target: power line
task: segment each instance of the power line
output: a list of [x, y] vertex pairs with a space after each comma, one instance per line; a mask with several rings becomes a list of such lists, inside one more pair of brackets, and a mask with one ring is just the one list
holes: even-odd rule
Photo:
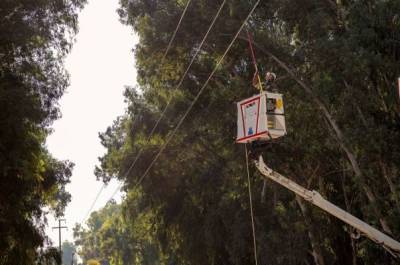
[[[173, 131], [169, 135], [167, 140], [161, 147], [159, 151], [149, 166], [139, 180], [135, 183], [134, 187], [138, 186], [143, 180], [147, 175], [150, 170], [161, 154], [165, 149], [174, 136], [199, 98], [215, 73], [230, 50], [244, 27], [246, 23], [253, 13], [260, 2], [260, 0], [258, 0], [253, 7], [237, 32], [213, 70], [206, 81], [201, 88], [189, 107], [180, 120]], [[157, 121], [151, 132], [151, 136], [155, 130], [165, 113], [167, 108], [170, 104], [170, 100], [169, 100], [160, 117]], [[219, 14], [223, 7], [220, 8], [204, 38], [201, 44], [202, 45], [207, 37]], [[137, 161], [139, 157], [143, 150], [143, 147], [139, 152], [134, 161], [128, 169], [125, 175], [126, 176], [128, 175]], [[115, 196], [118, 191], [122, 186], [122, 183], [114, 192], [110, 200]], [[189, 66], [193, 63], [195, 56], [194, 56]], [[179, 84], [180, 87], [182, 81], [185, 76], [184, 75]], [[196, 56], [200, 50], [200, 46], [196, 53]], [[225, 0], [221, 6], [224, 5], [226, 1]], [[188, 70], [184, 72], [187, 74]]]
[[170, 40], [167, 48], [163, 56], [161, 61], [163, 62], [167, 54], [168, 53], [173, 41], [175, 38], [177, 32], [180, 26], [185, 15], [189, 5], [191, 2], [191, 0], [189, 0], [186, 5], [181, 16], [179, 21], [172, 36]]
[[253, 7], [246, 18], [234, 37], [229, 45], [220, 59], [204, 84], [199, 91], [196, 96], [193, 100], [191, 104], [178, 123], [175, 128], [161, 147], [159, 151], [145, 172], [136, 184], [136, 186], [140, 184], [142, 180], [146, 177], [149, 171], [157, 160], [166, 147], [172, 139], [172, 138], [178, 130], [189, 113], [195, 104], [213, 76], [218, 69], [222, 62], [225, 57], [232, 47], [234, 43], [238, 37], [246, 23], [253, 13], [256, 8], [260, 2], [260, 0], [258, 0]]
[[[169, 42], [166, 50], [163, 55], [161, 62], [163, 62], [168, 53], [179, 29], [187, 10], [192, 0], [189, 0], [186, 5], [182, 13], [177, 25]], [[101, 193], [104, 189], [106, 185], [107, 184], [103, 184], [96, 197], [81, 223], [83, 223], [86, 219], [92, 210], [99, 197]], [[169, 104], [169, 102], [168, 101], [167, 105], [162, 113], [160, 117], [157, 121], [150, 134], [151, 135], [152, 135], [157, 127], [163, 116]], [[141, 149], [125, 175], [125, 177], [128, 175], [130, 171], [136, 163], [136, 162], [141, 154], [142, 150], [143, 149]], [[114, 192], [110, 200], [115, 196], [118, 191], [122, 186], [120, 184]]]
[[85, 216], [81, 222], [82, 223], [86, 220], [88, 216], [93, 209], [97, 201], [100, 196], [101, 192], [103, 191], [106, 186], [106, 185], [104, 182], [97, 194], [89, 209], [85, 215]]
[[[220, 6], [209, 27], [198, 47], [190, 62], [187, 67], [178, 84], [174, 89], [174, 90], [178, 90], [179, 88], [182, 84], [191, 67], [204, 44], [204, 43], [208, 37], [210, 32], [214, 25], [222, 10], [225, 5], [227, 0], [224, 0]], [[164, 116], [172, 100], [172, 98], [171, 97], [168, 101], [161, 114], [151, 131], [147, 139], [147, 141], [149, 141], [153, 135], [160, 122]], [[131, 165], [128, 169], [126, 173], [124, 174], [124, 178], [126, 178], [135, 165], [141, 155], [143, 151], [143, 148], [141, 148], [138, 153]], [[122, 186], [123, 185], [119, 185], [112, 195], [110, 199], [111, 200]], [[138, 183], [137, 183], [133, 186], [137, 186]]]

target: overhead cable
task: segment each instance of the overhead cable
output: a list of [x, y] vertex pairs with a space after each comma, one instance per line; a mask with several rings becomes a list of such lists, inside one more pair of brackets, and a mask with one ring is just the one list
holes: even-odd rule
[[258, 0], [253, 7], [244, 21], [234, 37], [222, 56], [217, 63], [214, 69], [211, 73], [208, 78], [199, 91], [196, 96], [192, 101], [191, 104], [186, 111], [174, 129], [169, 135], [166, 141], [161, 147], [159, 151], [146, 170], [140, 179], [138, 180], [137, 185], [139, 185], [147, 175], [154, 164], [165, 149], [176, 133], [199, 98], [207, 86], [211, 79], [218, 69], [227, 54], [230, 50], [247, 22], [253, 13], [260, 2], [260, 0]]
[[163, 62], [171, 47], [172, 43], [176, 36], [177, 31], [178, 31], [184, 17], [188, 8], [190, 3], [191, 3], [191, 0], [188, 0], [188, 1], [185, 7], [178, 23], [171, 38], [167, 47], [166, 51], [165, 51], [161, 61]]
[[[202, 40], [196, 50], [196, 51], [187, 67], [178, 84], [174, 89], [174, 90], [178, 90], [179, 88], [182, 84], [189, 71], [197, 56], [201, 50], [204, 44], [204, 43], [208, 37], [210, 32], [214, 25], [222, 10], [225, 5], [227, 0], [224, 0], [220, 6], [209, 27]], [[170, 97], [160, 116], [156, 122], [149, 135], [146, 140], [149, 141], [153, 135], [160, 122], [164, 116], [172, 100]], [[143, 148], [141, 148], [136, 156], [134, 160], [124, 175], [124, 178], [126, 178], [134, 167], [135, 166], [143, 151]], [[114, 192], [110, 200], [116, 195], [118, 191], [122, 186], [122, 183]], [[136, 187], [138, 183], [134, 185]]]
[[[182, 13], [178, 23], [169, 42], [166, 50], [163, 55], [161, 62], [163, 62], [169, 51], [174, 40], [176, 36], [176, 34], [179, 29], [187, 10], [192, 0], [188, 0], [188, 1]], [[84, 222], [93, 208], [101, 193], [104, 189], [105, 187], [105, 183], [100, 189], [95, 199], [84, 218], [82, 222]], [[134, 166], [140, 155], [142, 151], [143, 150], [140, 150], [134, 161], [129, 168], [125, 176], [127, 176]], [[150, 134], [151, 135], [153, 134], [155, 129], [158, 125], [161, 120], [164, 113], [164, 110], [163, 112], [160, 118], [159, 118]], [[121, 185], [120, 184], [114, 192], [110, 200], [115, 196], [118, 191], [123, 186]]]
[[85, 216], [81, 222], [82, 224], [85, 221], [93, 209], [97, 201], [100, 196], [101, 192], [103, 191], [106, 186], [106, 185], [104, 182], [97, 194], [95, 198], [90, 207], [86, 213]]

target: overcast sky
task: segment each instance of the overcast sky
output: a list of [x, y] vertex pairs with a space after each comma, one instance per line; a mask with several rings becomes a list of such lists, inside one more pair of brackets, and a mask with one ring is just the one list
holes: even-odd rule
[[[96, 181], [93, 171], [98, 159], [106, 150], [101, 146], [97, 133], [104, 131], [118, 116], [123, 114], [126, 106], [123, 101], [123, 94], [124, 86], [128, 85], [133, 86], [136, 82], [136, 74], [132, 50], [137, 41], [131, 28], [123, 25], [119, 22], [116, 10], [118, 6], [118, 0], [90, 0], [79, 16], [79, 25], [80, 29], [72, 53], [67, 57], [66, 67], [71, 76], [71, 85], [60, 102], [62, 118], [54, 123], [55, 132], [48, 138], [47, 143], [50, 152], [58, 159], [68, 159], [75, 163], [71, 184], [66, 187], [73, 197], [66, 211], [66, 224], [69, 228], [68, 231], [63, 230], [63, 239], [72, 240], [72, 229], [75, 223], [82, 221], [101, 187], [102, 183]], [[116, 188], [118, 183], [112, 182], [102, 193], [94, 209], [104, 206]], [[58, 245], [58, 231], [52, 231], [51, 227], [56, 225], [56, 221], [50, 217], [47, 232], [53, 241]], [[115, 197], [120, 198], [120, 193]]]

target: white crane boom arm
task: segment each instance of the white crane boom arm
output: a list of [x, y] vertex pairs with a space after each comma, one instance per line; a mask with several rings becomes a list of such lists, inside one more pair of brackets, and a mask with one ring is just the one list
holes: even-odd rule
[[400, 243], [366, 223], [323, 198], [317, 191], [310, 191], [271, 169], [264, 163], [262, 156], [260, 156], [258, 161], [256, 161], [256, 166], [263, 176], [274, 181], [290, 190], [316, 206], [334, 216], [365, 234], [369, 238], [379, 244], [383, 245], [385, 249], [391, 250], [398, 255], [400, 252]]

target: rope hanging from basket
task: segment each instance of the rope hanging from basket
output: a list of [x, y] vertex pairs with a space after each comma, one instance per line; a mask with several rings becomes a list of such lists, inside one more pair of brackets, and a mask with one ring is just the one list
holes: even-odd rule
[[258, 261], [257, 248], [256, 239], [255, 224], [254, 219], [253, 204], [251, 188], [250, 174], [249, 169], [249, 159], [248, 155], [249, 155], [247, 148], [247, 144], [245, 144], [245, 151], [246, 167], [248, 186], [249, 200], [250, 210], [250, 214], [252, 227], [253, 245], [254, 255], [255, 265], [258, 265]]

